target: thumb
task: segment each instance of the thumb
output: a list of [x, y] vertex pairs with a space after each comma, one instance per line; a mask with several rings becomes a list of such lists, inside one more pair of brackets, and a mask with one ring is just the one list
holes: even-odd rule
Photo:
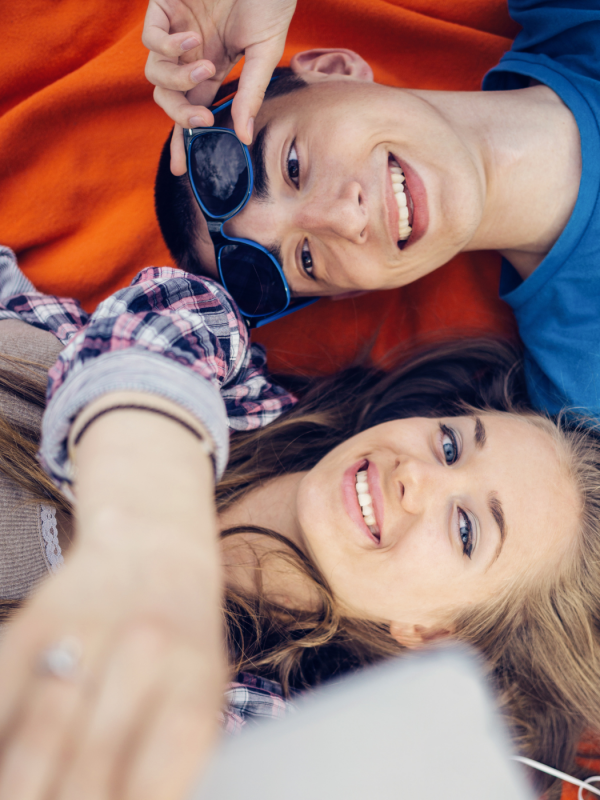
[[286, 37], [282, 37], [281, 43], [277, 42], [264, 43], [246, 48], [245, 55], [245, 61], [238, 85], [238, 91], [234, 99], [231, 112], [235, 131], [240, 140], [248, 145], [252, 143], [254, 121], [260, 109], [273, 72], [282, 56]]

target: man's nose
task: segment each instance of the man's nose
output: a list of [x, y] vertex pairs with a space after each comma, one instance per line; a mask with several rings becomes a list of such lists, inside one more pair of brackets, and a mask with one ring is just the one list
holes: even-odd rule
[[361, 185], [355, 181], [350, 181], [332, 191], [320, 191], [318, 195], [310, 196], [303, 199], [296, 215], [296, 224], [302, 229], [310, 233], [321, 234], [333, 234], [357, 244], [366, 242], [368, 235], [368, 212]]

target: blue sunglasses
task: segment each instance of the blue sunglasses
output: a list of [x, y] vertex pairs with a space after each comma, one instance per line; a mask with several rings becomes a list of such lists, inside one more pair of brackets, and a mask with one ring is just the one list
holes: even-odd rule
[[[188, 174], [194, 195], [206, 219], [210, 236], [214, 246], [221, 282], [236, 302], [249, 327], [259, 327], [315, 302], [318, 298], [293, 299], [282, 268], [275, 257], [261, 245], [251, 240], [227, 236], [223, 230], [224, 223], [239, 213], [250, 199], [254, 185], [252, 163], [249, 150], [228, 127], [184, 129], [184, 139], [187, 157]], [[210, 107], [215, 114], [228, 108], [233, 101], [234, 95]]]

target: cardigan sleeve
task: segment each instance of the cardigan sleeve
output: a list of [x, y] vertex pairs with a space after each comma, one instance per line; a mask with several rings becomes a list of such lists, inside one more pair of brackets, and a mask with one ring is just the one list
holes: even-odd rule
[[219, 283], [165, 267], [144, 269], [127, 288], [116, 293], [100, 304], [87, 323], [72, 337], [49, 374], [48, 401], [42, 432], [41, 461], [53, 480], [67, 493], [73, 480], [73, 467], [68, 450], [69, 432], [78, 414], [91, 402], [108, 393], [126, 391], [147, 392], [174, 402], [191, 414], [202, 424], [212, 440], [217, 478], [221, 476], [227, 463], [229, 429], [240, 431], [260, 427], [273, 420], [296, 402], [293, 396], [269, 380], [264, 352], [258, 345], [251, 346], [247, 328], [231, 298]]

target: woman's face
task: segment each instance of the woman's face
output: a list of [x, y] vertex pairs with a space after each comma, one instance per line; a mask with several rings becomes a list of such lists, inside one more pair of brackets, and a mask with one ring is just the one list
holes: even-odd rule
[[443, 419], [412, 418], [385, 423], [362, 432], [335, 448], [301, 479], [297, 497], [297, 514], [304, 546], [324, 573], [338, 599], [353, 612], [369, 618], [434, 629], [453, 611], [492, 597], [510, 580], [558, 565], [575, 538], [580, 504], [575, 487], [562, 466], [557, 448], [549, 434], [526, 420], [506, 414], [486, 414]]

